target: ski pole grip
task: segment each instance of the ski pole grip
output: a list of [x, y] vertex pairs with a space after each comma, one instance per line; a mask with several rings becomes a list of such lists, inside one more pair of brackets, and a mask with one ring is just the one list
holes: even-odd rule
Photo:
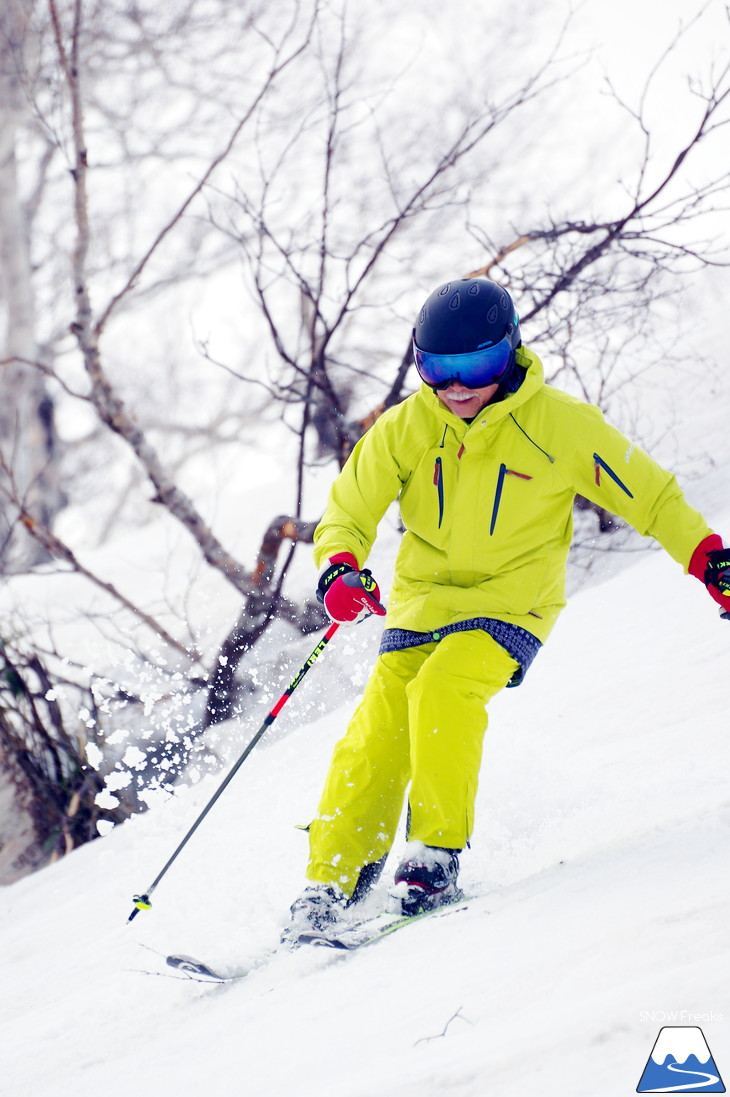
[[368, 603], [363, 606], [372, 614], [383, 616], [386, 614], [386, 608], [379, 600], [375, 592], [380, 593], [379, 588], [369, 569], [363, 569], [359, 571], [352, 571], [342, 576], [342, 582], [349, 587], [356, 587], [362, 590]]

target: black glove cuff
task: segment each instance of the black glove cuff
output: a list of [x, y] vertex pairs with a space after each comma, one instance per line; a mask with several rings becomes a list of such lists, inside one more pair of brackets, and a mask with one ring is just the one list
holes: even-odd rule
[[316, 592], [317, 601], [321, 604], [324, 602], [324, 596], [327, 590], [337, 578], [350, 572], [354, 572], [356, 569], [346, 562], [338, 562], [330, 565], [320, 576]]

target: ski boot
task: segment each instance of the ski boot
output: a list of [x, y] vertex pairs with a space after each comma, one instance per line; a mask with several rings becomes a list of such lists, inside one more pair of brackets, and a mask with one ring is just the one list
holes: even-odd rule
[[298, 938], [305, 933], [326, 931], [342, 919], [346, 904], [346, 898], [333, 888], [325, 885], [312, 884], [307, 886], [291, 906], [291, 920], [284, 930], [281, 937], [282, 943], [295, 944]]
[[393, 887], [390, 892], [392, 911], [406, 915], [413, 915], [435, 909], [443, 905], [458, 901], [463, 895], [457, 884], [459, 865], [458, 850], [447, 848], [427, 846], [419, 842], [412, 842], [405, 858], [396, 870]]

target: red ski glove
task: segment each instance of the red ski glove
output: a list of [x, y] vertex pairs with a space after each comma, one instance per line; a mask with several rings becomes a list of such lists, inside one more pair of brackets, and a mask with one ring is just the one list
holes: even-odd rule
[[710, 595], [722, 608], [721, 616], [730, 619], [730, 550], [723, 547], [722, 539], [717, 534], [712, 534], [703, 540], [695, 549], [687, 571], [705, 584]]
[[372, 614], [383, 616], [387, 612], [380, 601], [380, 590], [368, 569], [358, 570], [357, 561], [351, 553], [344, 552], [336, 554], [330, 558], [330, 565], [320, 576], [317, 592], [317, 600], [323, 604], [328, 615], [334, 621], [340, 623], [350, 623], [359, 621]]

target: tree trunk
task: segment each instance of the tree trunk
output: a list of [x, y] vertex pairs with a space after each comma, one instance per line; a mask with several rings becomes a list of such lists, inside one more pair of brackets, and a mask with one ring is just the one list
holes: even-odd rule
[[47, 393], [43, 374], [31, 364], [39, 360], [28, 224], [19, 187], [15, 142], [26, 107], [19, 76], [23, 69], [30, 5], [16, 0], [5, 0], [0, 7], [0, 292], [5, 314], [0, 353], [3, 398], [0, 402], [0, 445], [6, 472], [0, 474], [0, 484], [4, 498], [0, 520], [0, 569], [20, 570], [48, 558], [46, 550], [28, 536], [17, 521], [17, 513], [7, 499], [16, 496], [24, 501], [28, 509], [49, 525], [62, 503], [58, 479], [57, 448], [52, 400]]
[[0, 741], [0, 885], [7, 885], [39, 868], [50, 859], [44, 848], [40, 836], [37, 831], [32, 810], [33, 795], [13, 757], [6, 751]]

